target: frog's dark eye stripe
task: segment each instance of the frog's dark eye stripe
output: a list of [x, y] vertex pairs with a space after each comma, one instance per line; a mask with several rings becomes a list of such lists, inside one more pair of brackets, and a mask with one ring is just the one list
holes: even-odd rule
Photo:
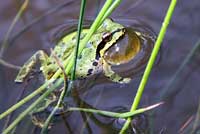
[[123, 32], [123, 33], [127, 30], [125, 28], [121, 29], [118, 28], [118, 29], [114, 31], [111, 33], [112, 35], [118, 32], [124, 31]]
[[100, 44], [98, 46], [96, 50], [96, 55], [95, 59], [98, 60], [99, 60], [100, 56], [101, 58], [100, 54], [100, 50], [103, 49], [106, 43], [103, 39]]

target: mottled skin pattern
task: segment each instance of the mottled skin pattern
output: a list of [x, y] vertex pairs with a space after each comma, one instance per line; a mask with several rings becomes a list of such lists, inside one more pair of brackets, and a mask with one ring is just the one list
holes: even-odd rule
[[[103, 22], [103, 23], [93, 35], [86, 45], [87, 46], [83, 49], [81, 54], [78, 58], [77, 62], [76, 77], [79, 78], [84, 78], [94, 74], [96, 74], [102, 71], [108, 78], [115, 82], [122, 83], [127, 83], [131, 80], [128, 78], [123, 78], [121, 77], [113, 71], [112, 71], [111, 67], [106, 61], [106, 59], [104, 59], [104, 54], [106, 50], [110, 48], [113, 44], [115, 44], [117, 40], [125, 34], [125, 28], [121, 25], [112, 21], [113, 20], [107, 19]], [[39, 50], [25, 63], [19, 72], [15, 80], [17, 82], [23, 82], [24, 80], [27, 76], [32, 70], [35, 64], [39, 61], [40, 61], [41, 65], [40, 70], [43, 72], [45, 79], [50, 79], [53, 74], [57, 71], [59, 67], [58, 67], [52, 54], [51, 53], [49, 57], [44, 51], [40, 50]], [[53, 50], [56, 56], [62, 61], [66, 60], [74, 50], [76, 43], [76, 32], [74, 32], [68, 35], [67, 35], [60, 40]], [[81, 35], [81, 39], [85, 36], [88, 30], [89, 29], [84, 29]]]

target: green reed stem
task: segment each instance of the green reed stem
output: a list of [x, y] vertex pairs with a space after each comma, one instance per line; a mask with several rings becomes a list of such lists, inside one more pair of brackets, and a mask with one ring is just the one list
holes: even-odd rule
[[[63, 82], [63, 79], [58, 79], [58, 80], [54, 85], [53, 83], [53, 87], [50, 87], [52, 88], [48, 90], [40, 97], [33, 103], [22, 113], [18, 116], [8, 128], [7, 127], [3, 133], [4, 134], [5, 132], [5, 134], [10, 132], [29, 112], [38, 104], [42, 101], [54, 90]], [[43, 91], [45, 90], [48, 85], [56, 80], [55, 78], [59, 78], [58, 77], [60, 74], [59, 69], [53, 76], [50, 80], [47, 81], [35, 91], [26, 97], [22, 100], [17, 103], [3, 113], [1, 114], [0, 115], [0, 120], [18, 108], [30, 100], [34, 97], [39, 94]], [[68, 60], [68, 62], [70, 58], [69, 56]], [[60, 70], [62, 71], [61, 68]], [[66, 63], [67, 65], [67, 62]], [[50, 90], [50, 93], [49, 92]]]
[[171, 97], [175, 97], [176, 95], [177, 94], [183, 90], [179, 88], [176, 87], [181, 84], [183, 79], [187, 77], [188, 77], [188, 73], [190, 73], [188, 70], [186, 73], [185, 68], [187, 68], [187, 66], [191, 65], [191, 61], [196, 58], [196, 54], [199, 53], [200, 49], [200, 38], [195, 45], [194, 45], [192, 49], [186, 57], [182, 63], [166, 86], [165, 87], [160, 93], [156, 99], [154, 100], [162, 100], [166, 101], [170, 99], [174, 99]]
[[56, 89], [57, 85], [60, 85], [62, 82], [60, 78], [56, 83], [57, 84], [55, 84], [49, 89], [45, 92], [35, 101], [24, 111], [8, 126], [10, 127], [8, 127], [4, 130], [2, 134], [9, 134], [10, 131], [14, 128], [15, 128], [16, 125], [28, 114], [42, 101], [52, 92]]
[[63, 100], [65, 96], [67, 89], [68, 91], [71, 87], [72, 89], [72, 82], [69, 82], [67, 86], [65, 83], [65, 87], [61, 93], [61, 94], [57, 103], [55, 107], [46, 120], [43, 128], [42, 129], [41, 134], [46, 134], [48, 129], [49, 124], [56, 111], [60, 108]]
[[115, 0], [111, 6], [109, 7], [107, 11], [104, 15], [101, 22], [100, 23], [100, 24], [103, 23], [104, 20], [109, 16], [110, 16], [110, 15], [115, 8], [121, 3], [121, 0]]
[[4, 60], [0, 58], [0, 64], [1, 64], [9, 68], [17, 70], [20, 70], [21, 67], [7, 62]]
[[77, 31], [76, 47], [75, 51], [74, 62], [74, 63], [72, 75], [71, 78], [72, 76], [72, 80], [75, 80], [76, 71], [77, 59], [78, 55], [78, 51], [79, 47], [80, 39], [82, 28], [83, 19], [85, 10], [86, 0], [82, 0], [81, 5], [80, 11], [79, 20]]
[[[58, 78], [62, 71], [60, 68], [52, 77], [51, 79], [47, 81], [41, 86], [31, 94], [26, 97], [25, 98], [14, 105], [6, 111], [4, 113], [0, 114], [0, 120], [18, 108], [27, 102], [35, 96], [41, 93], [49, 84], [53, 82]], [[94, 32], [97, 28], [97, 25], [100, 23], [96, 23], [100, 21], [102, 17], [105, 13], [110, 5], [111, 3], [112, 5], [112, 0], [108, 0], [110, 1], [107, 1], [100, 13], [102, 15], [98, 15], [98, 20], [97, 18], [91, 27], [91, 32], [89, 31], [87, 35], [86, 34], [87, 38], [87, 41], [86, 39], [84, 40], [85, 44], [86, 44], [89, 39], [90, 36], [91, 38], [91, 33], [94, 33]], [[67, 60], [64, 61], [64, 67], [66, 67], [66, 74], [69, 74], [71, 68], [73, 64], [72, 60], [71, 60], [73, 56], [73, 54], [69, 56]], [[84, 43], [80, 43], [83, 44], [79, 46], [82, 48], [79, 48], [79, 53], [81, 52], [80, 49], [81, 51], [84, 47]]]
[[70, 6], [72, 5], [69, 5], [73, 3], [73, 1], [66, 1], [58, 5], [56, 5], [52, 8], [50, 9], [46, 12], [40, 16], [34, 19], [20, 29], [19, 32], [18, 32], [15, 34], [10, 38], [10, 42], [8, 43], [12, 44], [16, 39], [20, 37], [21, 33], [22, 34], [29, 29], [40, 22], [40, 21], [44, 19], [48, 16], [56, 12], [57, 11], [59, 11], [66, 7], [67, 5]]
[[[60, 106], [61, 108], [61, 103], [62, 103], [64, 98], [67, 93], [67, 97], [69, 93], [72, 88], [72, 83], [74, 79], [75, 81], [76, 69], [77, 59], [78, 55], [78, 51], [80, 39], [80, 35], [81, 35], [83, 19], [85, 10], [86, 0], [82, 0], [81, 4], [79, 20], [77, 31], [78, 31], [77, 34], [77, 40], [76, 40], [77, 42], [75, 50], [74, 59], [73, 69], [71, 77], [72, 77], [72, 82], [70, 81], [69, 85], [71, 85], [67, 87], [67, 80], [65, 79], [64, 83], [64, 87], [63, 91], [62, 91], [56, 106], [55, 107], [45, 122], [44, 127], [42, 129], [41, 134], [43, 134], [47, 133], [47, 130], [50, 122], [54, 114], [57, 110], [57, 108], [58, 110]], [[66, 79], [67, 76], [66, 76], [64, 68], [63, 69], [63, 73]], [[58, 65], [59, 63], [58, 59], [57, 59]], [[62, 69], [62, 66], [61, 64], [60, 67]]]
[[[104, 20], [105, 20], [106, 16], [110, 15], [111, 13], [114, 9], [119, 3], [120, 2], [115, 2], [113, 3], [114, 5], [111, 6], [112, 3], [112, 0], [108, 0], [105, 4], [101, 11], [92, 25], [88, 33], [84, 39], [83, 38], [83, 42], [80, 46], [82, 49], [80, 49], [81, 52], [85, 46], [93, 34], [98, 28]], [[79, 51], [79, 47], [81, 31], [82, 31], [82, 25], [84, 13], [86, 2], [87, 1], [83, 0], [81, 4], [80, 14], [79, 19], [78, 30], [77, 41], [76, 48], [74, 52], [74, 59], [70, 61], [70, 62], [68, 66], [66, 66], [70, 69], [66, 69], [66, 71], [67, 75], [70, 71], [72, 69], [68, 67], [69, 66], [73, 66], [72, 75], [72, 81], [75, 80], [75, 75], [76, 69], [77, 57], [82, 53], [80, 52]], [[47, 120], [45, 122], [44, 128], [42, 129], [42, 133], [45, 133], [48, 127], [48, 125], [50, 121], [53, 116], [54, 112], [56, 112], [56, 110], [59, 106], [60, 105], [59, 102], [63, 102], [62, 101], [64, 98], [63, 96], [67, 93], [67, 97], [71, 89], [71, 85], [70, 88], [68, 86], [67, 92], [63, 90], [62, 94], [64, 91], [64, 95], [62, 95], [60, 97], [56, 107], [54, 109], [51, 113]], [[109, 11], [108, 8], [110, 8], [110, 5], [112, 8]], [[103, 15], [105, 17], [102, 19]]]
[[[5, 50], [8, 46], [8, 42], [9, 40], [9, 44], [13, 44], [11, 43], [14, 42], [18, 37], [32, 26], [40, 21], [49, 15], [63, 8], [67, 5], [71, 4], [73, 2], [65, 2], [63, 3], [62, 3], [54, 8], [48, 11], [44, 14], [35, 19], [28, 24], [23, 27], [19, 32], [14, 35], [13, 36], [11, 39], [10, 34], [11, 33], [13, 28], [17, 21], [19, 17], [16, 17], [12, 23], [7, 33], [7, 34], [3, 40], [4, 41], [0, 41], [0, 42], [4, 42], [2, 44], [2, 47], [0, 51], [1, 51], [0, 54], [2, 51], [2, 56]], [[14, 69], [19, 70], [21, 67], [7, 62], [2, 59], [0, 59], [0, 64], [2, 64], [2, 65], [7, 67], [10, 68]], [[25, 0], [20, 10], [25, 10], [25, 8], [26, 8], [28, 4], [27, 5], [27, 0]], [[19, 11], [18, 14], [20, 14], [15, 16], [20, 16], [21, 18], [23, 11]]]
[[[1, 114], [0, 115], [0, 119], [4, 118], [6, 116], [21, 106], [40, 93], [45, 90], [45, 89], [48, 85], [56, 80], [60, 75], [62, 71], [60, 68], [52, 77], [51, 79], [47, 81], [35, 91], [33, 93], [26, 97], [25, 98], [14, 105], [5, 112]], [[114, 2], [111, 0], [107, 0], [99, 14], [94, 22], [91, 27], [88, 33], [81, 43], [80, 46], [78, 54], [79, 56], [81, 52], [82, 51], [88, 41], [101, 23], [99, 22], [103, 22], [102, 18], [106, 13], [108, 9], [111, 5]], [[17, 117], [15, 121], [4, 131], [6, 133], [10, 131], [13, 128], [30, 112], [32, 108], [42, 101], [41, 97], [44, 99], [49, 93], [49, 91], [53, 91], [57, 87], [63, 82], [63, 79], [59, 79], [59, 80], [54, 86], [55, 88], [51, 90], [48, 90], [48, 93], [46, 92], [39, 98], [27, 109]], [[73, 60], [71, 60], [73, 56], [74, 53], [72, 53], [64, 63], [64, 67], [66, 67], [65, 72], [66, 70], [66, 74], [69, 74], [71, 69], [73, 65]], [[108, 12], [107, 15], [109, 15]]]
[[189, 133], [191, 134], [195, 134], [195, 130], [196, 132], [200, 123], [200, 101], [199, 99], [199, 103], [196, 115], [192, 128], [191, 132]]
[[47, 130], [50, 122], [52, 118], [56, 111], [60, 108], [64, 98], [67, 90], [69, 90], [70, 87], [71, 89], [71, 84], [72, 86], [71, 82], [67, 84], [67, 78], [65, 73], [63, 69], [63, 74], [65, 75], [64, 78], [64, 86], [63, 91], [62, 91], [58, 101], [55, 107], [48, 117], [46, 121], [45, 122], [44, 127], [42, 129], [41, 134], [43, 134], [47, 133]]
[[51, 83], [52, 83], [52, 80], [48, 80], [50, 81], [46, 81], [46, 83], [44, 84], [32, 93], [26, 97], [22, 100], [17, 103], [10, 108], [4, 112], [0, 114], [0, 121], [2, 119], [9, 114], [21, 106], [34, 97], [43, 91], [44, 91], [45, 88]]
[[[172, 14], [173, 14], [177, 1], [178, 0], [172, 0], [169, 7], [166, 15], [162, 26], [159, 34], [154, 47], [149, 60], [143, 76], [138, 89], [135, 97], [131, 108], [130, 111], [132, 112], [136, 110], [140, 101], [145, 87], [151, 71], [156, 58], [160, 48], [161, 44], [163, 40], [169, 23], [171, 19]], [[131, 118], [128, 118], [126, 122], [120, 132], [120, 134], [124, 134], [125, 132], [128, 128], [131, 121]]]
[[[80, 43], [78, 50], [78, 55], [77, 53], [78, 57], [80, 55], [82, 51], [85, 47], [87, 43], [94, 33], [102, 23], [105, 19], [107, 17], [108, 17], [107, 15], [110, 15], [111, 13], [114, 9], [113, 7], [112, 10], [108, 10], [111, 6], [112, 8], [113, 0], [107, 0], [104, 5], [97, 17], [90, 28], [87, 34], [84, 38]], [[70, 71], [73, 66], [74, 61], [74, 57], [72, 60], [70, 60], [68, 65], [65, 70], [66, 70], [66, 72], [68, 75]], [[117, 6], [116, 1], [115, 3], [114, 2], [115, 6]], [[119, 2], [120, 2], [120, 0], [116, 0]], [[73, 55], [75, 52], [74, 50]], [[110, 13], [107, 13], [108, 12]], [[106, 16], [105, 15], [106, 13]]]
[[21, 7], [20, 8], [20, 9], [12, 22], [6, 34], [1, 47], [0, 52], [0, 58], [2, 58], [4, 52], [8, 45], [8, 40], [11, 33], [13, 29], [17, 22], [20, 18], [26, 9], [28, 5], [29, 1], [30, 0], [25, 0]]
[[3, 40], [0, 50], [0, 64], [1, 64], [7, 67], [18, 70], [20, 69], [20, 67], [9, 63], [5, 61], [2, 59], [1, 59], [3, 56], [5, 50], [8, 46], [8, 41], [12, 31], [17, 22], [20, 18], [26, 9], [28, 5], [29, 1], [30, 0], [25, 0], [21, 7], [20, 8], [20, 9], [12, 22]]
[[163, 102], [159, 103], [143, 108], [137, 109], [138, 110], [123, 113], [119, 113], [107, 111], [93, 109], [83, 108], [79, 108], [71, 107], [67, 110], [70, 111], [80, 111], [85, 112], [98, 114], [110, 117], [117, 118], [126, 118], [131, 117], [137, 114], [143, 113], [159, 106], [164, 103], [161, 103]]
[[[82, 41], [80, 42], [80, 46], [78, 52], [78, 56], [79, 56], [87, 43], [92, 36], [93, 34], [97, 29], [100, 23], [101, 21], [102, 23], [102, 19], [104, 15], [105, 14], [112, 3], [112, 0], [107, 0], [100, 12], [90, 28], [89, 31]], [[67, 75], [70, 71], [73, 65], [74, 61], [72, 59], [69, 63], [69, 64], [66, 69], [66, 70]]]
[[[47, 133], [48, 127], [51, 120], [56, 111], [60, 108], [63, 100], [65, 96], [67, 89], [67, 88], [71, 88], [71, 86], [68, 86], [67, 83], [67, 73], [66, 75], [65, 70], [62, 64], [62, 60], [61, 62], [60, 60], [56, 55], [52, 49], [51, 48], [51, 52], [53, 56], [53, 57], [55, 60], [60, 69], [62, 70], [64, 82], [64, 86], [62, 90], [61, 94], [57, 103], [55, 107], [48, 117], [44, 124], [44, 128], [43, 126], [41, 133], [44, 134], [42, 133]], [[70, 85], [72, 84], [70, 83], [69, 83]]]
[[[56, 80], [60, 74], [62, 70], [61, 69], [59, 70], [53, 75], [51, 79], [47, 81], [36, 90], [32, 93], [17, 103], [4, 112], [0, 114], [0, 120], [2, 119], [9, 114], [15, 110], [20, 107], [27, 102], [37, 95], [44, 91], [45, 89], [48, 85]], [[64, 82], [62, 81], [64, 80], [60, 79], [61, 82], [60, 83]], [[69, 61], [70, 57], [69, 57], [67, 61], [68, 61]], [[56, 85], [57, 88], [59, 85]], [[69, 62], [66, 62], [66, 63], [67, 64]]]

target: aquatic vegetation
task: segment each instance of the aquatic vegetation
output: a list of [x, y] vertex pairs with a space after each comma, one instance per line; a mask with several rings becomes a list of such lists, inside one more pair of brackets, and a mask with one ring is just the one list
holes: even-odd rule
[[[90, 113], [89, 116], [92, 113], [98, 114], [102, 114], [105, 116], [109, 116], [114, 118], [121, 123], [121, 127], [125, 124], [125, 125], [121, 131], [121, 133], [125, 133], [127, 131], [129, 124], [134, 119], [136, 119], [132, 117], [141, 109], [141, 113], [156, 107], [149, 107], [138, 109], [138, 104], [140, 103], [143, 92], [153, 65], [155, 60], [156, 55], [157, 55], [162, 41], [175, 6], [177, 1], [172, 1], [168, 14], [165, 19], [164, 24], [159, 35], [150, 59], [145, 72], [134, 101], [131, 110], [126, 110], [121, 112], [117, 111], [112, 112], [108, 110], [99, 110], [99, 108], [95, 108], [92, 106], [85, 106], [75, 107], [68, 105], [70, 100], [64, 100], [67, 98], [73, 97], [73, 86], [76, 75], [77, 71], [76, 70], [76, 64], [79, 68], [80, 63], [76, 61], [81, 55], [81, 50], [84, 51], [85, 47], [84, 43], [80, 40], [81, 36], [81, 29], [84, 29], [81, 24], [83, 19], [80, 19], [78, 31], [78, 37], [74, 36], [74, 42], [80, 45], [80, 49], [77, 44], [75, 49], [69, 51], [71, 55], [67, 56], [67, 60], [63, 62], [62, 56], [57, 55], [55, 51], [51, 51], [51, 60], [54, 60], [54, 64], [56, 64], [56, 72], [52, 71], [53, 73], [49, 74], [44, 84], [31, 94], [26, 97], [8, 110], [0, 115], [0, 120], [15, 110], [37, 95], [40, 96], [32, 104], [19, 115], [3, 133], [7, 133], [11, 131], [26, 116], [31, 113], [32, 119], [34, 120], [35, 124], [43, 128], [42, 132], [44, 133], [51, 125], [57, 115], [60, 116], [64, 113], [68, 113], [70, 111], [82, 111]], [[129, 63], [135, 57], [137, 58], [140, 51], [144, 49], [141, 45], [141, 38], [146, 37], [141, 35], [141, 33], [128, 28], [125, 29], [129, 32], [123, 37], [131, 40], [126, 41], [128, 42], [126, 47], [120, 47], [120, 44], [124, 42], [119, 42], [123, 40], [121, 40], [115, 45], [107, 46], [113, 49], [106, 49], [102, 52], [105, 54], [101, 56], [106, 59], [107, 59], [107, 63], [117, 65]], [[106, 12], [100, 15], [102, 16], [94, 22], [91, 29], [88, 33], [89, 33], [87, 39], [82, 40], [87, 43], [94, 35], [99, 26], [104, 22], [110, 13]], [[40, 119], [40, 117], [37, 117], [40, 113], [48, 115], [41, 122], [36, 119]], [[112, 7], [114, 3], [109, 1], [107, 4], [107, 8]], [[132, 130], [135, 132], [138, 128], [136, 127]], [[90, 70], [86, 69], [87, 73]], [[111, 39], [111, 41], [117, 41], [112, 39]], [[131, 45], [133, 44], [139, 44], [137, 45]], [[111, 35], [107, 37], [112, 37]], [[101, 38], [97, 38], [100, 40], [101, 40]], [[68, 39], [65, 43], [69, 41]], [[128, 51], [131, 49], [133, 51]], [[91, 63], [96, 63], [95, 61]], [[84, 77], [86, 75], [84, 72]], [[106, 11], [106, 7], [104, 10]], [[83, 14], [79, 16], [83, 16]], [[133, 126], [135, 125], [131, 124]]]
[[[135, 97], [130, 111], [135, 111], [137, 108], [141, 99], [143, 92], [149, 76], [152, 69], [154, 63], [159, 51], [162, 41], [164, 37], [169, 23], [171, 19], [171, 17], [175, 8], [177, 0], [172, 0], [167, 13], [166, 14], [165, 19], [162, 26], [154, 47], [149, 60], [143, 76], [139, 86]], [[129, 117], [124, 125], [124, 126], [120, 132], [121, 133], [125, 133], [131, 121], [131, 117], [130, 119]]]

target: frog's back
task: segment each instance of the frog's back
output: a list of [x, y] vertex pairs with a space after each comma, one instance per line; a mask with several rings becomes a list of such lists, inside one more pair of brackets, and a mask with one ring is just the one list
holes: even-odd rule
[[[92, 36], [90, 40], [88, 42], [85, 47], [82, 51], [80, 56], [78, 57], [77, 62], [77, 68], [76, 72], [78, 77], [84, 77], [88, 76], [92, 74], [96, 74], [102, 71], [102, 63], [101, 58], [99, 54], [100, 49], [105, 45], [106, 42], [103, 42], [104, 44], [102, 44], [104, 33], [112, 33], [118, 30], [118, 29], [122, 29], [125, 28], [121, 25], [112, 21], [111, 19], [106, 19], [103, 23]], [[76, 38], [77, 32], [73, 32], [62, 38], [55, 47], [54, 50], [54, 51], [59, 58], [63, 60], [63, 61], [67, 59], [74, 50], [75, 48], [76, 42]], [[86, 34], [89, 30], [87, 29], [82, 30], [81, 39], [83, 39]]]
[[120, 24], [113, 21], [112, 19], [108, 18], [107, 18], [98, 29], [97, 32], [103, 32], [107, 31], [111, 33], [115, 32], [113, 31], [117, 31], [125, 28], [124, 27], [124, 26]]

